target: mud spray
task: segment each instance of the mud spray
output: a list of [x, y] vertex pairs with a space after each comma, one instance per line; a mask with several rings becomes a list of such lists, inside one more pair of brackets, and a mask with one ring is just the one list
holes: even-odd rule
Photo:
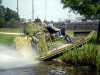
[[1, 45], [0, 46], [0, 69], [6, 69], [20, 67], [29, 65], [33, 65], [36, 64], [34, 65], [38, 64], [39, 61], [35, 58], [38, 58], [35, 56], [37, 56], [36, 52], [32, 49], [30, 39], [27, 37], [17, 37], [14, 42], [15, 42], [15, 45], [16, 49], [13, 49], [7, 46]]

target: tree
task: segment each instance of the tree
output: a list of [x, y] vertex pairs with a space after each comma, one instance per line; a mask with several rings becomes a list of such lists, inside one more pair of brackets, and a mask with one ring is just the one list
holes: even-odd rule
[[6, 8], [2, 5], [0, 5], [0, 27], [3, 27], [5, 22], [6, 21], [10, 21], [11, 18], [12, 20], [12, 18], [16, 20], [20, 20], [19, 19], [18, 13], [14, 11], [9, 8]]
[[19, 20], [22, 22], [25, 22], [26, 20], [27, 19], [23, 18]]
[[4, 11], [5, 15], [5, 19], [6, 21], [10, 21], [10, 19], [15, 18], [15, 20], [18, 20], [19, 17], [17, 13], [9, 8], [5, 8], [5, 13]]
[[2, 0], [0, 0], [0, 5], [2, 2]]
[[4, 11], [5, 13], [5, 9], [4, 6], [0, 5], [0, 16], [3, 17], [5, 16]]
[[0, 28], [4, 27], [4, 22], [5, 24], [4, 18], [0, 16]]
[[13, 24], [16, 22], [15, 18], [11, 18], [13, 19], [10, 19], [10, 22], [12, 25], [13, 28]]
[[19, 20], [19, 16], [17, 12], [14, 11], [9, 8], [6, 8], [2, 5], [0, 5], [0, 16], [3, 17], [4, 17], [5, 21], [10, 21], [10, 19], [15, 18], [15, 20]]
[[4, 14], [5, 10], [4, 6], [0, 5], [0, 28], [4, 26], [4, 21], [5, 23], [4, 18]]
[[10, 18], [10, 22], [13, 24], [14, 24], [16, 20], [14, 19], [16, 18], [12, 18], [11, 20]]
[[35, 23], [40, 22], [41, 22], [41, 20], [37, 17], [34, 22], [37, 22]]
[[99, 19], [98, 33], [97, 36], [97, 42], [100, 43], [100, 0], [61, 0], [62, 5], [63, 3], [63, 8], [71, 8], [69, 9], [75, 13], [80, 13], [80, 15], [82, 15], [87, 19], [89, 19], [94, 18]]

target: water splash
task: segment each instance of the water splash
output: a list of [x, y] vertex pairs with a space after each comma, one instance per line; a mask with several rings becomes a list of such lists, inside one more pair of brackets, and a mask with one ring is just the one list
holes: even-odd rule
[[2, 45], [0, 45], [0, 69], [6, 69], [20, 67], [29, 65], [33, 65], [38, 63], [37, 56], [36, 58], [37, 54], [33, 51], [35, 50], [28, 50], [24, 48], [23, 49], [18, 51], [18, 50], [10, 48], [10, 47]]

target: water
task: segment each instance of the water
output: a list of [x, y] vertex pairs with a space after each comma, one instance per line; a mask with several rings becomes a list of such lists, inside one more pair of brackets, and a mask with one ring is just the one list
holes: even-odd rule
[[35, 65], [37, 66], [29, 65], [28, 66], [20, 67], [15, 68], [11, 69], [0, 70], [0, 75], [47, 75], [45, 71], [43, 73], [43, 71], [40, 67], [40, 66]]
[[[10, 48], [6, 46], [0, 46], [0, 75], [100, 75], [100, 72], [93, 69], [85, 69], [78, 66], [76, 66], [74, 67], [59, 63], [58, 61], [53, 60], [49, 61], [51, 60], [47, 61], [43, 62], [44, 61], [39, 61], [36, 56], [37, 54], [33, 51], [29, 52], [31, 51], [21, 50], [23, 51], [17, 51], [16, 49]], [[54, 69], [51, 68], [54, 67]], [[52, 65], [54, 64], [55, 66]]]
[[[12, 68], [21, 67], [27, 65], [34, 65], [38, 63], [40, 61], [37, 60], [36, 53], [33, 51], [24, 50], [18, 51], [15, 49], [5, 46], [0, 46], [0, 69], [8, 69]], [[33, 55], [34, 55], [34, 56], [33, 57]]]

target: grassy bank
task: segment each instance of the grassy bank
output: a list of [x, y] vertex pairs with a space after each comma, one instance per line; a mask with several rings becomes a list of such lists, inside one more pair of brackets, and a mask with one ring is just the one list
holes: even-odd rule
[[9, 32], [16, 33], [20, 33], [20, 28], [0, 28], [0, 32]]
[[70, 50], [66, 53], [65, 53], [61, 56], [58, 58], [61, 60], [65, 63], [67, 63], [79, 65], [87, 65], [91, 67], [96, 67], [94, 68], [100, 69], [100, 45], [98, 44], [96, 44], [96, 38], [97, 32], [95, 32], [93, 36], [90, 40], [90, 41], [86, 43], [83, 47], [79, 48], [75, 48], [72, 50]]
[[2, 34], [0, 34], [0, 44], [9, 46], [13, 46], [14, 40], [16, 36], [14, 35]]

